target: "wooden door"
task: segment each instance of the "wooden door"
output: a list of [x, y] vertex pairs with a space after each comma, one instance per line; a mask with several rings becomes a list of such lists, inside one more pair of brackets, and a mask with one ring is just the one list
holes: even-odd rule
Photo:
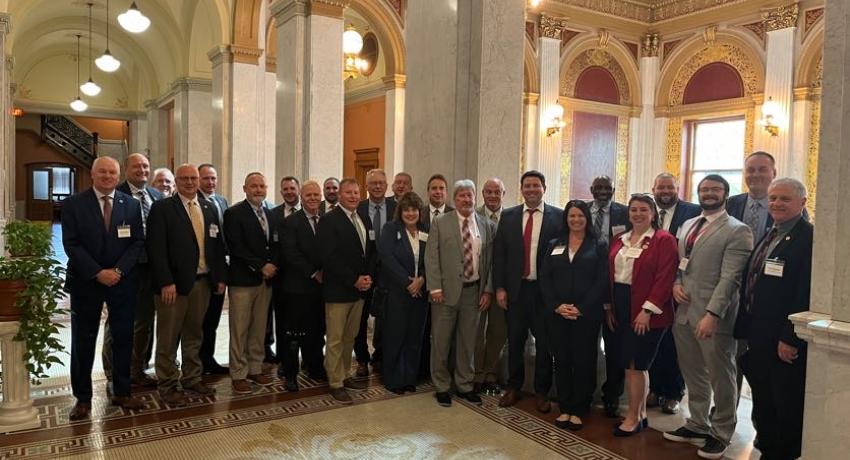
[[45, 221], [53, 221], [53, 181], [52, 168], [45, 166], [28, 165], [27, 181], [28, 195], [26, 211], [26, 216], [28, 220], [34, 221], [38, 220]]
[[370, 148], [364, 149], [354, 150], [355, 157], [354, 168], [355, 178], [359, 186], [360, 190], [361, 199], [367, 199], [366, 186], [366, 174], [371, 170], [379, 167], [379, 148]]

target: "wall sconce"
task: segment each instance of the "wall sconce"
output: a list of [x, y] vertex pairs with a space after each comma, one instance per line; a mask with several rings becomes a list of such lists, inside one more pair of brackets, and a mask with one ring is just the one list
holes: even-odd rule
[[771, 136], [776, 137], [779, 133], [779, 126], [781, 115], [781, 109], [777, 103], [771, 99], [773, 98], [769, 96], [762, 106], [762, 117], [759, 121], [759, 123]]
[[559, 132], [565, 126], [565, 122], [563, 121], [564, 111], [564, 107], [556, 100], [554, 104], [547, 109], [546, 114], [546, 135], [549, 137]]
[[11, 115], [16, 118], [18, 118], [22, 117], [25, 113], [23, 109], [19, 107], [15, 107], [11, 109]]
[[542, 0], [528, 0], [528, 3], [529, 7], [534, 8], [538, 7], [541, 4]]

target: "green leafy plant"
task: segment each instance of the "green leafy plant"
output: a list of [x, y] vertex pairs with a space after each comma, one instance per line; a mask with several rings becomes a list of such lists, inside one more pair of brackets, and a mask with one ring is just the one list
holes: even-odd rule
[[17, 296], [16, 306], [21, 309], [20, 328], [15, 340], [24, 341], [26, 346], [24, 361], [34, 383], [47, 376], [46, 371], [54, 364], [62, 364], [57, 354], [65, 350], [58, 336], [59, 328], [64, 326], [52, 320], [66, 311], [59, 306], [59, 301], [64, 297], [63, 284], [65, 269], [53, 256], [51, 231], [48, 225], [22, 220], [9, 222], [4, 229], [9, 257], [4, 256], [0, 257], [0, 280], [18, 280], [24, 282], [26, 287]]

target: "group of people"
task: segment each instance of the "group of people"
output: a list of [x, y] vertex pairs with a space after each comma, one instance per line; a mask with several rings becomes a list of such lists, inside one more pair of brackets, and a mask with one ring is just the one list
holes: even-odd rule
[[[663, 435], [668, 440], [697, 444], [702, 458], [721, 458], [734, 434], [742, 375], [746, 375], [753, 392], [753, 417], [763, 458], [798, 458], [800, 453], [806, 346], [795, 334], [787, 315], [808, 309], [813, 229], [805, 214], [806, 189], [797, 179], [776, 177], [775, 160], [765, 151], [749, 155], [743, 172], [748, 191], [733, 197], [724, 177], [710, 173], [697, 183], [698, 205], [680, 200], [677, 179], [667, 172], [656, 176], [651, 194], [633, 194], [625, 204], [615, 202], [613, 182], [605, 175], [592, 180], [592, 201], [570, 200], [563, 209], [543, 202], [547, 180], [539, 171], [526, 171], [520, 179], [522, 205], [504, 208], [504, 183], [495, 177], [482, 184], [483, 205], [476, 207], [476, 183], [466, 179], [450, 183], [439, 173], [427, 179], [425, 200], [412, 191], [413, 178], [405, 172], [395, 175], [390, 198], [386, 173], [378, 168], [366, 174], [368, 197], [362, 200], [357, 180], [329, 178], [322, 184], [286, 176], [280, 183], [283, 205], [269, 207], [267, 178], [255, 171], [244, 178], [245, 199], [231, 206], [216, 191], [217, 177], [214, 165], [180, 165], [172, 181], [165, 170], [157, 170], [157, 189], [147, 185], [150, 167], [146, 156], [132, 153], [125, 162], [126, 181], [119, 185], [120, 164], [110, 157], [98, 157], [92, 168], [93, 188], [65, 200], [62, 213], [63, 240], [69, 259], [67, 283], [72, 313], [72, 386], [77, 402], [69, 414], [72, 420], [87, 418], [91, 410], [91, 373], [102, 305], [109, 309], [104, 357], [111, 380], [112, 403], [133, 410], [142, 406], [131, 394], [131, 384], [157, 387], [165, 403], [184, 405], [187, 391], [205, 395], [215, 392], [201, 378], [203, 374], [230, 374], [233, 393], [244, 394], [275, 381], [262, 370], [274, 339], [279, 375], [288, 391], [298, 391], [298, 371], [327, 382], [331, 397], [346, 405], [353, 401], [350, 392], [367, 389], [360, 377], [379, 371], [388, 390], [402, 395], [430, 378], [439, 405], [451, 406], [453, 396], [481, 405], [481, 393], [500, 394], [499, 406], [512, 406], [522, 399], [526, 367], [525, 346], [530, 333], [534, 338], [534, 388], [537, 411], [552, 411], [549, 395], [554, 383], [560, 413], [554, 424], [563, 429], [580, 430], [593, 402], [600, 332], [604, 342], [606, 377], [601, 391], [606, 415], [618, 418], [622, 393], [628, 394], [628, 408], [612, 435], [633, 436], [647, 427], [647, 407], [660, 404], [665, 412], [675, 413], [687, 387], [690, 416], [684, 426]], [[213, 358], [225, 291], [229, 299], [229, 364], [225, 368]], [[508, 379], [504, 388], [499, 387], [499, 364], [507, 344]], [[155, 356], [156, 380], [144, 373], [151, 355]], [[368, 344], [367, 321], [374, 316], [371, 354]], [[358, 362], [352, 375], [352, 354]]]

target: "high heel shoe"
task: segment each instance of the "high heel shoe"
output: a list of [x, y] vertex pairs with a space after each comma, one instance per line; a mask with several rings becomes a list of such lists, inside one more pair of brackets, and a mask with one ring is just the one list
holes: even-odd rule
[[643, 429], [649, 428], [649, 422], [647, 417], [644, 417], [641, 421], [641, 425]]
[[638, 423], [635, 428], [631, 431], [622, 430], [619, 426], [614, 428], [613, 433], [614, 437], [629, 437], [634, 435], [642, 431], [643, 427], [642, 423]]

